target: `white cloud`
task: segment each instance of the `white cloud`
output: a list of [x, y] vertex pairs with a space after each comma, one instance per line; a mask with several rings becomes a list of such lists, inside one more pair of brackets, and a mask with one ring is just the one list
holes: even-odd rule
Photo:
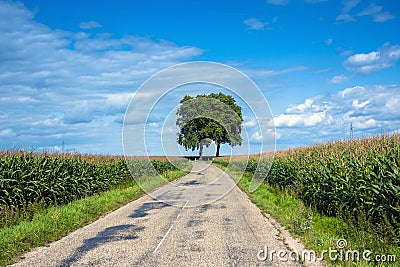
[[398, 95], [394, 95], [387, 101], [386, 102], [384, 106], [387, 111], [394, 113], [399, 111], [400, 109], [400, 96]]
[[361, 121], [356, 121], [353, 126], [353, 127], [357, 129], [361, 129], [361, 130], [369, 128], [374, 127], [378, 124], [377, 123], [375, 119], [367, 119], [369, 120]]
[[292, 126], [300, 127], [300, 126], [304, 127], [315, 126], [320, 123], [326, 119], [326, 113], [324, 112], [316, 112], [318, 113], [314, 113], [292, 114], [281, 114], [274, 118], [274, 123], [276, 127], [294, 127]]
[[15, 135], [15, 134], [12, 129], [9, 128], [7, 129], [0, 130], [0, 137], [4, 137], [2, 138], [9, 137], [14, 137]]
[[60, 125], [61, 121], [59, 118], [52, 118], [48, 119], [40, 120], [33, 122], [32, 121], [32, 125], [33, 125], [37, 126], [35, 125], [47, 126]]
[[357, 109], [363, 108], [371, 102], [368, 100], [363, 102], [359, 102], [359, 100], [357, 99], [355, 99], [352, 104], [352, 108], [353, 107]]
[[[21, 4], [7, 1], [0, 1], [0, 80], [0, 98], [2, 126], [1, 134], [14, 137], [6, 141], [0, 138], [0, 149], [21, 145], [28, 147], [53, 147], [60, 144], [63, 138], [70, 147], [86, 149], [93, 153], [122, 153], [119, 135], [121, 128], [120, 122], [132, 94], [139, 85], [154, 73], [166, 67], [192, 59], [201, 54], [202, 50], [196, 47], [180, 46], [165, 40], [155, 41], [146, 37], [126, 35], [122, 37], [115, 37], [110, 34], [90, 34], [53, 29], [36, 21], [34, 13]], [[82, 23], [83, 28], [92, 28], [98, 26], [95, 22]], [[98, 144], [110, 144], [105, 147]]]
[[354, 54], [353, 50], [345, 50], [341, 48], [340, 48], [336, 50], [341, 51], [342, 51], [340, 54], [341, 57], [347, 57], [353, 54]]
[[375, 62], [379, 60], [380, 58], [380, 53], [378, 52], [370, 52], [372, 53], [364, 54], [357, 54], [349, 57], [347, 61], [350, 64], [370, 64]]
[[304, 122], [305, 118], [305, 116], [304, 115], [292, 114], [281, 114], [274, 118], [274, 123], [276, 127], [286, 127], [299, 126]]
[[357, 20], [352, 16], [348, 14], [339, 14], [336, 18], [336, 22], [338, 23], [353, 22]]
[[388, 12], [382, 12], [380, 13], [374, 14], [372, 15], [374, 23], [375, 22], [384, 22], [388, 20], [394, 19], [396, 17], [392, 15]]
[[87, 21], [89, 22], [84, 22], [80, 23], [80, 28], [82, 29], [86, 29], [101, 28], [102, 26], [101, 24], [95, 21]]
[[361, 16], [372, 15], [378, 13], [380, 13], [382, 9], [382, 6], [378, 6], [372, 3], [371, 5], [363, 9], [358, 15]]
[[[308, 98], [304, 103], [293, 106], [287, 108], [284, 113], [275, 116], [274, 121], [277, 131], [280, 136], [280, 143], [288, 145], [293, 144], [299, 145], [299, 140], [305, 144], [311, 144], [317, 142], [324, 142], [349, 137], [350, 125], [353, 124], [354, 135], [358, 137], [369, 135], [379, 134], [384, 130], [388, 132], [394, 131], [400, 128], [400, 118], [399, 114], [400, 106], [400, 85], [376, 85], [372, 86], [358, 86], [346, 88], [335, 94], [319, 97], [312, 98], [312, 103]], [[296, 133], [295, 137], [293, 134], [294, 130]]]
[[376, 50], [369, 53], [363, 53], [357, 54], [350, 56], [345, 60], [344, 65], [347, 70], [362, 74], [367, 74], [375, 72], [384, 69], [392, 67], [400, 60], [400, 45], [392, 45], [386, 44]]
[[343, 0], [342, 2], [343, 4], [342, 13], [347, 13], [357, 6], [361, 1], [362, 0]]
[[263, 140], [263, 136], [257, 131], [254, 133], [253, 133], [250, 139], [252, 141], [261, 141]]
[[254, 78], [255, 77], [267, 77], [281, 75], [287, 74], [295, 72], [299, 72], [309, 70], [309, 67], [305, 66], [294, 66], [296, 67], [291, 67], [283, 69], [278, 70], [266, 69], [243, 69], [242, 71], [248, 75]]
[[18, 97], [0, 97], [0, 102], [6, 102], [23, 103], [32, 103], [39, 102], [38, 100], [32, 97], [28, 96], [22, 96]]
[[342, 2], [343, 6], [341, 12], [336, 18], [336, 22], [339, 23], [352, 22], [356, 21], [353, 15], [350, 15], [349, 12], [358, 5], [361, 1], [362, 0], [343, 0]]
[[322, 122], [326, 117], [326, 113], [324, 112], [320, 112], [312, 114], [311, 115], [306, 118], [305, 117], [304, 124], [306, 126], [314, 126]]
[[83, 100], [81, 101], [76, 101], [72, 104], [70, 109], [65, 111], [63, 122], [69, 124], [87, 123], [92, 121], [94, 118], [94, 112], [89, 112], [94, 110], [90, 109], [89, 104], [87, 100]]
[[261, 134], [260, 131], [254, 131], [251, 135], [249, 141], [252, 143], [260, 143], [262, 142], [269, 143], [273, 140], [279, 139], [280, 137], [280, 136], [273, 128], [269, 128], [265, 130], [267, 131], [263, 131], [264, 135]]
[[364, 90], [365, 90], [365, 88], [361, 86], [353, 86], [355, 87], [350, 87], [343, 90], [337, 93], [339, 94], [337, 94], [340, 98], [344, 98], [348, 95], [355, 94]]
[[374, 22], [384, 22], [388, 20], [394, 19], [395, 17], [388, 12], [384, 12], [382, 11], [383, 7], [372, 3], [371, 5], [363, 9], [358, 15], [359, 16], [372, 16]]
[[118, 113], [123, 112], [124, 112], [127, 106], [131, 100], [134, 94], [135, 93], [120, 93], [116, 94], [106, 94], [102, 96], [105, 97], [104, 103], [104, 107], [107, 107], [111, 112], [113, 111]]
[[384, 6], [376, 5], [373, 3], [366, 7], [364, 7], [359, 13], [352, 12], [355, 7], [357, 7], [361, 0], [344, 0], [343, 3], [343, 7], [340, 14], [336, 18], [336, 22], [339, 23], [352, 22], [357, 21], [355, 17], [366, 16], [370, 16], [374, 22], [384, 22], [396, 18], [388, 12], [382, 11], [383, 7]]
[[341, 74], [342, 75], [337, 75], [330, 79], [329, 82], [333, 84], [339, 84], [347, 81], [349, 78], [348, 76]]
[[257, 125], [257, 121], [254, 119], [247, 121], [244, 122], [244, 126], [247, 127], [253, 127]]
[[152, 122], [147, 125], [152, 128], [156, 128], [160, 125], [159, 124], [155, 122]]
[[273, 27], [269, 26], [276, 22], [277, 18], [276, 17], [271, 21], [273, 22], [267, 22], [254, 18], [249, 18], [243, 21], [244, 24], [248, 26], [249, 29], [254, 30], [272, 30], [272, 28]]
[[286, 112], [291, 113], [303, 113], [311, 108], [314, 101], [313, 99], [306, 99], [304, 103], [302, 104], [297, 105], [289, 107], [286, 110]]

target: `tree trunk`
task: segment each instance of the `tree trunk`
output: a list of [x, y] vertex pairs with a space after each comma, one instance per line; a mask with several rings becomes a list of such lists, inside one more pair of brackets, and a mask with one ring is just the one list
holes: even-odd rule
[[220, 151], [220, 145], [222, 144], [218, 143], [217, 142], [216, 156], [217, 157], [219, 157]]
[[200, 143], [199, 154], [199, 160], [203, 159], [202, 158], [203, 150], [203, 142]]

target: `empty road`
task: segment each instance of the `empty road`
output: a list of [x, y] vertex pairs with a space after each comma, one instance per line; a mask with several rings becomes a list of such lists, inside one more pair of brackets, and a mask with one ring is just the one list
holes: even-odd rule
[[[278, 261], [277, 256], [273, 259], [259, 260], [257, 255], [266, 245], [269, 251], [287, 250], [278, 232], [274, 227], [247, 198], [246, 194], [236, 187], [234, 181], [224, 172], [203, 162], [194, 162], [192, 172], [180, 179], [153, 192], [151, 196], [147, 195], [123, 207], [47, 246], [33, 250], [13, 266], [204, 266], [301, 266], [293, 261]], [[157, 201], [161, 198], [164, 202]]]

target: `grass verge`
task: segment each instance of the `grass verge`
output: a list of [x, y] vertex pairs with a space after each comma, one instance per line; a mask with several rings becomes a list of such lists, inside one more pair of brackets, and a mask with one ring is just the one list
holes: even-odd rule
[[[105, 214], [118, 208], [146, 194], [134, 181], [133, 181], [113, 190], [107, 191], [82, 199], [77, 200], [65, 205], [43, 209], [34, 214], [32, 219], [23, 221], [16, 225], [4, 228], [0, 228], [0, 267], [11, 263], [24, 253], [35, 247], [42, 246], [59, 239], [71, 232], [88, 224], [98, 219]], [[184, 170], [168, 171], [163, 175], [170, 181], [177, 179], [188, 172]], [[155, 179], [159, 182], [154, 183], [150, 177], [145, 189], [150, 190], [161, 186], [160, 179]]]
[[[275, 219], [283, 226], [289, 230], [292, 235], [299, 238], [308, 249], [317, 252], [320, 257], [322, 251], [328, 250], [324, 255], [324, 264], [330, 266], [399, 266], [400, 247], [389, 244], [376, 233], [380, 230], [373, 226], [361, 228], [338, 217], [331, 217], [323, 215], [305, 206], [302, 201], [289, 193], [270, 186], [264, 182], [255, 192], [249, 192], [249, 186], [253, 175], [247, 172], [243, 174], [239, 171], [232, 169], [227, 170], [224, 166], [213, 163], [218, 167], [226, 171], [237, 183], [238, 187], [246, 193], [252, 202], [260, 208], [262, 212], [270, 214]], [[347, 244], [346, 248], [341, 249], [337, 248], [337, 241], [345, 238]], [[350, 252], [355, 250], [359, 252], [359, 261], [351, 260], [353, 257]], [[337, 260], [331, 260], [329, 255], [329, 248], [338, 250], [338, 253], [333, 252], [332, 257], [337, 256]], [[365, 251], [371, 251], [370, 255], [364, 255], [372, 260], [370, 261], [364, 261], [362, 253]], [[344, 253], [340, 256], [340, 250]], [[394, 260], [390, 255], [394, 255]], [[385, 257], [385, 261], [381, 260]]]

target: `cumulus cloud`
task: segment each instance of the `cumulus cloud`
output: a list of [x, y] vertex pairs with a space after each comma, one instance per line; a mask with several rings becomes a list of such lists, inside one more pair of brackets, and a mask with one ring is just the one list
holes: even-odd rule
[[[136, 88], [151, 75], [164, 68], [194, 58], [202, 53], [201, 49], [188, 46], [179, 46], [167, 40], [155, 41], [147, 37], [135, 36], [114, 37], [110, 34], [88, 34], [84, 32], [74, 32], [51, 28], [36, 21], [34, 13], [21, 4], [8, 1], [0, 1], [0, 78], [1, 132], [0, 147], [12, 147], [16, 145], [25, 145], [29, 147], [53, 147], [61, 144], [62, 140], [78, 149], [87, 149], [91, 152], [114, 153], [121, 153], [120, 134], [121, 129], [120, 120], [124, 113], [125, 108]], [[85, 30], [101, 26], [93, 21], [79, 25]], [[98, 143], [111, 144], [109, 148], [101, 147]]]
[[[335, 94], [306, 99], [303, 103], [288, 107], [283, 114], [278, 115], [274, 117], [274, 123], [280, 136], [280, 142], [286, 144], [296, 143], [296, 140], [303, 140], [304, 144], [309, 144], [349, 137], [350, 125], [353, 125], [354, 133], [356, 137], [381, 133], [384, 130], [391, 132], [400, 128], [400, 117], [398, 113], [400, 109], [400, 85], [375, 85], [373, 86], [357, 86], [346, 88]], [[296, 136], [292, 136], [295, 128]]]
[[367, 119], [369, 120], [360, 121], [356, 121], [353, 126], [354, 127], [358, 129], [362, 129], [360, 130], [367, 129], [373, 127], [374, 127], [378, 124], [377, 123], [375, 119]]
[[274, 120], [275, 126], [278, 127], [290, 127], [297, 126], [302, 127], [315, 126], [320, 123], [324, 120], [326, 119], [326, 113], [324, 112], [317, 112], [319, 113], [305, 114], [286, 114], [278, 115]]
[[323, 107], [318, 104], [315, 104], [315, 99], [307, 98], [304, 103], [288, 107], [285, 111], [285, 113], [275, 117], [274, 119], [274, 123], [276, 127], [283, 127], [304, 126], [314, 126], [316, 125], [325, 119], [327, 119], [327, 115]]
[[314, 100], [312, 99], [306, 99], [304, 103], [297, 105], [291, 106], [286, 109], [286, 112], [290, 113], [294, 113], [298, 114], [299, 113], [303, 113], [308, 110], [312, 108], [313, 106]]
[[400, 59], [400, 45], [392, 45], [386, 44], [374, 51], [367, 53], [363, 53], [355, 54], [350, 56], [345, 60], [344, 65], [347, 70], [362, 74], [367, 74], [375, 72], [380, 70], [389, 68], [395, 66]]
[[363, 102], [359, 102], [359, 100], [357, 99], [355, 99], [352, 104], [352, 108], [353, 107], [357, 109], [363, 108], [370, 103], [370, 100], [365, 101]]
[[342, 75], [337, 75], [330, 79], [329, 82], [333, 84], [339, 84], [347, 81], [349, 78], [348, 76], [341, 74]]

